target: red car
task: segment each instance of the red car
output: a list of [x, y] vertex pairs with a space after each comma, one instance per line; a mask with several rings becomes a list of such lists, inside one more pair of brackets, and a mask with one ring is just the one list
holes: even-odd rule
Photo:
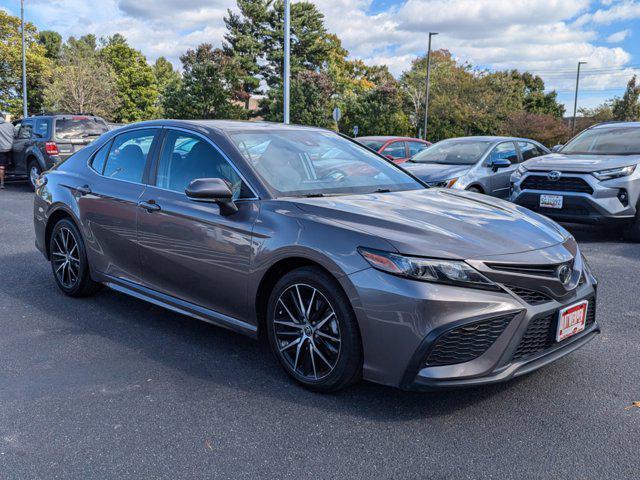
[[416, 138], [406, 137], [382, 136], [364, 136], [354, 139], [359, 143], [383, 155], [398, 164], [405, 162], [419, 152], [431, 145], [431, 142]]

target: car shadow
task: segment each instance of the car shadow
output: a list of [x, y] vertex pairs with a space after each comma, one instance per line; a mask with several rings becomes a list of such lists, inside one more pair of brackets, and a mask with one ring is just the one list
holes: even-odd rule
[[[415, 418], [426, 418], [447, 415], [490, 398], [513, 386], [520, 381], [461, 390], [441, 392], [408, 392], [363, 381], [344, 391], [327, 395], [312, 393], [293, 383], [281, 369], [265, 342], [259, 342], [224, 329], [189, 318], [105, 288], [91, 298], [73, 299], [64, 296], [55, 285], [47, 263], [36, 252], [8, 255], [1, 258], [7, 278], [17, 278], [17, 283], [0, 282], [0, 295], [12, 298], [26, 306], [31, 315], [40, 315], [51, 319], [52, 329], [56, 335], [91, 335], [103, 338], [106, 344], [113, 342], [124, 348], [118, 350], [131, 350], [165, 366], [167, 370], [180, 372], [180, 376], [198, 379], [199, 388], [212, 388], [212, 399], [217, 386], [232, 387], [241, 392], [276, 398], [281, 401], [308, 406], [381, 421], [403, 421]], [[26, 274], [24, 265], [30, 265]]]
[[563, 224], [563, 226], [575, 237], [578, 242], [587, 242], [592, 243], [601, 242], [630, 243], [623, 239], [623, 231], [622, 227], [616, 226], [585, 225], [581, 224]]

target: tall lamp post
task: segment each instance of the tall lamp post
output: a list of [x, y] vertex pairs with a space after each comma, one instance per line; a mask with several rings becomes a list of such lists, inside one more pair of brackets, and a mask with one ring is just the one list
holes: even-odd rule
[[284, 124], [290, 124], [290, 0], [285, 0], [284, 5], [284, 83], [283, 87], [284, 89]]
[[579, 61], [578, 64], [577, 69], [576, 84], [575, 93], [574, 106], [572, 122], [572, 128], [571, 130], [573, 135], [575, 129], [576, 118], [577, 110], [578, 91], [579, 87], [579, 81], [581, 65], [588, 63], [583, 61]]
[[430, 61], [432, 37], [438, 34], [437, 32], [429, 32], [428, 44], [427, 59], [427, 68], [426, 83], [425, 106], [424, 133], [424, 138], [426, 141], [427, 137], [428, 116], [429, 102], [430, 80], [430, 75], [431, 65]]
[[24, 0], [21, 0], [21, 26], [22, 48], [22, 82], [23, 104], [23, 118], [27, 118], [27, 93], [26, 70], [26, 56], [25, 37], [24, 14]]

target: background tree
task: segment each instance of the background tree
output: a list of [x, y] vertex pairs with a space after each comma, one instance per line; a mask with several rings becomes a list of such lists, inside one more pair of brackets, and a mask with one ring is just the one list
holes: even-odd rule
[[640, 93], [640, 85], [637, 85], [637, 77], [634, 75], [629, 81], [625, 92], [622, 98], [614, 99], [612, 108], [613, 118], [620, 121], [637, 121], [640, 117], [640, 105], [639, 101]]
[[51, 81], [45, 89], [45, 103], [47, 108], [52, 111], [64, 113], [90, 113], [112, 119], [118, 106], [116, 77], [110, 67], [96, 52], [86, 48], [86, 43], [72, 41], [64, 46], [61, 50], [60, 62], [53, 72]]
[[109, 64], [116, 76], [118, 106], [114, 113], [114, 121], [119, 122], [133, 122], [157, 117], [158, 86], [153, 70], [141, 52], [129, 46], [125, 38], [118, 33], [104, 40], [104, 46], [100, 51], [100, 57]]
[[164, 116], [164, 106], [165, 100], [169, 91], [178, 89], [181, 80], [180, 73], [174, 69], [172, 64], [164, 57], [159, 57], [153, 65], [153, 71], [156, 81], [158, 87], [157, 112], [160, 117]]
[[242, 108], [242, 103], [238, 98], [242, 89], [242, 73], [234, 58], [227, 55], [220, 49], [213, 49], [210, 44], [201, 44], [194, 50], [189, 50], [180, 57], [182, 64], [183, 72], [181, 81], [165, 93], [164, 108], [166, 115], [175, 118], [201, 118], [205, 119], [228, 118], [241, 118], [246, 115]]
[[40, 32], [38, 39], [39, 43], [45, 48], [45, 56], [51, 60], [55, 61], [59, 60], [61, 51], [62, 43], [62, 38], [60, 34], [54, 31], [45, 30]]
[[572, 133], [567, 123], [552, 115], [546, 114], [540, 114], [525, 112], [518, 112], [510, 115], [508, 123], [509, 127], [505, 134], [519, 137], [530, 138], [538, 141], [544, 145], [550, 148], [555, 145], [565, 143]]
[[[0, 109], [8, 111], [15, 116], [22, 116], [22, 63], [20, 21], [18, 17], [12, 16], [0, 9]], [[28, 111], [33, 113], [42, 111], [44, 87], [51, 72], [51, 62], [46, 56], [46, 50], [38, 41], [38, 31], [33, 24], [25, 22], [25, 42], [27, 47], [26, 56], [27, 69]]]
[[[334, 127], [334, 122], [331, 116], [331, 97], [334, 92], [334, 86], [330, 78], [324, 73], [308, 70], [299, 71], [292, 79], [291, 86], [291, 123], [329, 128]], [[270, 90], [264, 104], [265, 117], [272, 121], [283, 122], [283, 93], [281, 88], [277, 87]]]

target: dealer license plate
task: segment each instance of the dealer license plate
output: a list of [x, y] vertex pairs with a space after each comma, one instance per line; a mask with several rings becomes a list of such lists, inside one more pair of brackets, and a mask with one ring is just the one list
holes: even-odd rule
[[567, 338], [584, 331], [586, 323], [587, 311], [589, 303], [586, 300], [564, 308], [559, 311], [558, 325], [556, 339], [559, 342]]

